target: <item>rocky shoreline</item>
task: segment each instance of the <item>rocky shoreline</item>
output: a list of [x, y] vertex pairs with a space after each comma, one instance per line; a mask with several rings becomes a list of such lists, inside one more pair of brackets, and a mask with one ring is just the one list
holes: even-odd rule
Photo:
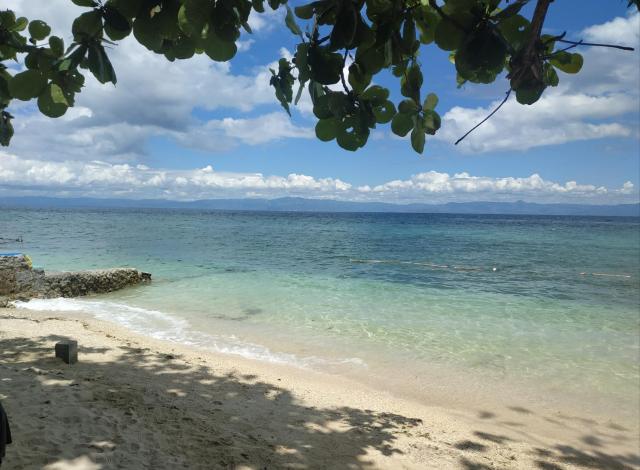
[[151, 275], [133, 268], [118, 268], [82, 271], [76, 272], [64, 272], [48, 273], [41, 269], [33, 268], [30, 258], [23, 254], [13, 253], [11, 254], [0, 255], [0, 307], [9, 305], [12, 300], [27, 300], [33, 298], [75, 297], [93, 294], [107, 293], [152, 280]]

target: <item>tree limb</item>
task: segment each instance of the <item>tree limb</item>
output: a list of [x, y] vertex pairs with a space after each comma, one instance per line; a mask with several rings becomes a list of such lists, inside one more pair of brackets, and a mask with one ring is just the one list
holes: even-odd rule
[[557, 42], [560, 42], [573, 45], [571, 47], [584, 46], [602, 47], [613, 48], [628, 51], [632, 51], [636, 50], [632, 47], [611, 44], [597, 43], [587, 43], [582, 40], [578, 41], [573, 41], [562, 39], [557, 39]]
[[460, 138], [456, 141], [454, 145], [457, 145], [469, 135], [493, 116], [507, 101], [513, 89], [509, 89], [506, 93], [506, 95], [502, 102], [485, 118], [466, 133]]

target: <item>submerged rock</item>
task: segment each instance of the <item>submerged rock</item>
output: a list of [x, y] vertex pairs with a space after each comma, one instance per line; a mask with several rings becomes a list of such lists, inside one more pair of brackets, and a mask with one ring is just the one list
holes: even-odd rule
[[151, 280], [151, 274], [143, 272], [133, 268], [118, 268], [71, 272], [46, 273], [41, 269], [34, 269], [28, 255], [14, 253], [10, 254], [0, 254], [0, 306], [8, 300], [17, 299], [38, 298], [73, 297], [110, 292]]

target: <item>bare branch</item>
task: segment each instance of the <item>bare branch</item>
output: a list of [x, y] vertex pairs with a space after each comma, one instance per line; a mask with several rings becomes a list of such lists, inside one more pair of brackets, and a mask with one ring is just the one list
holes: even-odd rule
[[485, 118], [481, 122], [476, 125], [460, 138], [456, 141], [454, 145], [457, 145], [469, 135], [488, 120], [506, 103], [509, 98], [512, 91], [510, 88], [506, 93], [506, 95], [502, 102]]
[[632, 47], [611, 44], [597, 43], [587, 43], [582, 40], [578, 41], [573, 41], [562, 39], [557, 39], [557, 42], [567, 43], [572, 45], [572, 47], [583, 46], [605, 47], [628, 51], [632, 51], [636, 50]]

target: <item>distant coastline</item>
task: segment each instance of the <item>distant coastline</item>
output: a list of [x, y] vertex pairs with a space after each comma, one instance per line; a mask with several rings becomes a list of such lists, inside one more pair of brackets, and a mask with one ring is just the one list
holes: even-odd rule
[[640, 203], [628, 204], [606, 205], [556, 203], [535, 203], [522, 201], [510, 202], [452, 202], [440, 204], [411, 203], [403, 204], [376, 202], [363, 202], [299, 198], [293, 197], [270, 199], [213, 199], [189, 201], [179, 201], [159, 199], [139, 199], [66, 198], [46, 197], [2, 197], [0, 201], [0, 208], [29, 208], [46, 209], [50, 208], [85, 209], [97, 208], [106, 209], [177, 209], [239, 211], [306, 212], [355, 213], [359, 212], [374, 213], [472, 214], [483, 215], [519, 215], [640, 217]]

